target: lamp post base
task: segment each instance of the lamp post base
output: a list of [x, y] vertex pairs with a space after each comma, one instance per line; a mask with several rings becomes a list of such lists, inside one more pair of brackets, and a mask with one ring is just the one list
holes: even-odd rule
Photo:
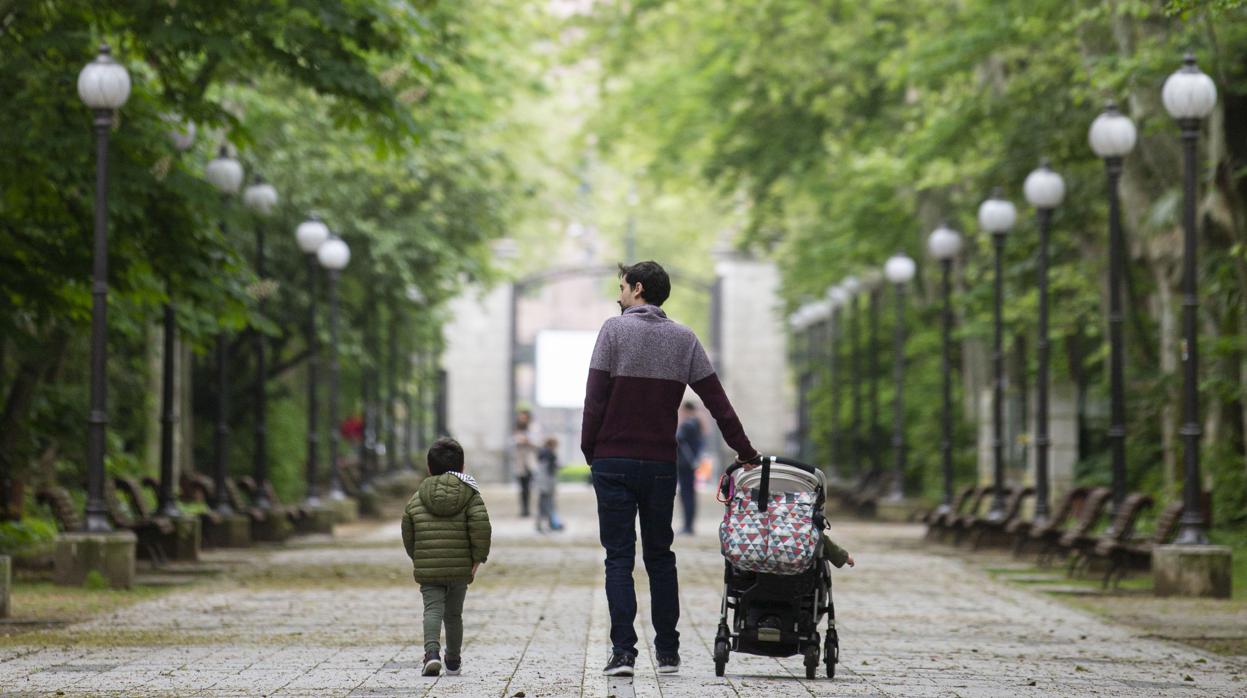
[[333, 529], [336, 518], [336, 514], [333, 508], [318, 503], [313, 506], [306, 506], [307, 515], [296, 523], [296, 533], [301, 534], [316, 534], [333, 535]]
[[215, 514], [201, 516], [203, 547], [249, 547], [252, 542], [250, 521], [247, 516], [239, 514], [222, 515]]
[[1158, 596], [1178, 596], [1216, 598], [1229, 598], [1231, 594], [1232, 551], [1228, 546], [1212, 545], [1173, 545], [1156, 546], [1153, 550], [1152, 561], [1154, 580], [1154, 593]]
[[71, 586], [82, 586], [92, 572], [102, 575], [110, 587], [128, 589], [134, 584], [137, 538], [132, 531], [114, 531], [106, 533], [65, 533], [58, 536], [55, 542], [53, 582], [58, 585]]
[[349, 523], [358, 520], [360, 514], [358, 501], [344, 495], [339, 499], [332, 499], [327, 503], [329, 508], [334, 512], [335, 519], [335, 523]]

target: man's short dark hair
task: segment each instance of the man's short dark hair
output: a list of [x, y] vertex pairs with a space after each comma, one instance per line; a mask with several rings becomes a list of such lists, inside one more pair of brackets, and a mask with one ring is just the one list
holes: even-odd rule
[[653, 261], [643, 261], [629, 266], [619, 263], [619, 275], [630, 287], [640, 282], [643, 288], [641, 296], [646, 302], [656, 306], [661, 306], [669, 296], [671, 289], [670, 278], [661, 265]]
[[427, 463], [430, 475], [436, 476], [449, 472], [462, 472], [464, 464], [464, 453], [462, 447], [455, 439], [448, 437], [443, 437], [434, 442], [428, 450], [427, 455]]

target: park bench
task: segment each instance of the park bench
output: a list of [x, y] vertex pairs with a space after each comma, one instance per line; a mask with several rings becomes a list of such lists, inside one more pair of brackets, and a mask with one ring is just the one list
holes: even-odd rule
[[212, 479], [200, 473], [190, 472], [183, 474], [179, 482], [180, 497], [181, 501], [190, 502], [197, 502], [204, 505], [206, 509], [200, 512], [199, 516], [202, 523], [205, 527], [219, 525], [223, 522], [223, 517], [212, 508], [212, 504], [215, 487]]
[[978, 488], [974, 486], [968, 486], [962, 490], [953, 501], [948, 510], [932, 509], [923, 514], [922, 521], [928, 528], [926, 536], [931, 539], [937, 531], [935, 527], [948, 516], [959, 514]]
[[1033, 487], [1028, 486], [1013, 489], [1008, 495], [1005, 502], [1005, 508], [1003, 516], [995, 519], [984, 516], [975, 517], [970, 523], [967, 533], [972, 551], [978, 549], [987, 540], [1000, 544], [1008, 541], [1006, 530], [1008, 526], [1021, 519], [1021, 511], [1024, 500], [1033, 495], [1035, 491]]
[[[966, 537], [977, 520], [985, 519], [989, 515], [991, 503], [994, 498], [994, 486], [986, 486], [974, 503], [973, 507], [966, 512], [953, 518], [949, 527], [949, 531], [952, 535], [952, 544], [959, 545]], [[1012, 487], [1006, 485], [1002, 490], [1002, 494], [1007, 500], [1014, 491]]]
[[864, 493], [868, 493], [883, 473], [882, 469], [868, 469], [861, 473], [853, 483], [846, 486], [842, 484], [829, 487], [828, 494], [836, 499], [842, 509], [848, 511], [856, 511], [859, 500]]
[[1107, 589], [1111, 581], [1114, 589], [1128, 570], [1150, 568], [1152, 551], [1155, 546], [1167, 544], [1177, 531], [1179, 520], [1184, 509], [1183, 502], [1179, 499], [1166, 507], [1157, 519], [1151, 536], [1144, 538], [1136, 538], [1130, 535], [1108, 535], [1101, 537], [1090, 554], [1107, 561], [1107, 568], [1101, 584]]
[[1032, 533], [1038, 531], [1062, 529], [1074, 512], [1086, 498], [1091, 488], [1081, 486], [1072, 489], [1067, 493], [1059, 505], [1055, 514], [1043, 521], [1029, 520], [1019, 517], [1009, 522], [1005, 529], [1005, 533], [1013, 537], [1013, 555], [1017, 557], [1023, 554], [1026, 544], [1032, 540]]
[[51, 485], [45, 485], [36, 491], [36, 502], [47, 507], [61, 532], [77, 532], [82, 530], [84, 526], [83, 515], [66, 489], [62, 487]]
[[874, 469], [865, 474], [858, 486], [845, 492], [841, 498], [844, 507], [858, 517], [867, 518], [873, 517], [876, 513], [879, 500], [890, 492], [894, 476], [892, 470]]
[[1048, 564], [1054, 554], [1064, 550], [1059, 543], [1065, 535], [1081, 535], [1092, 529], [1103, 511], [1111, 496], [1109, 488], [1097, 487], [1089, 491], [1086, 497], [1072, 509], [1070, 519], [1056, 526], [1056, 519], [1050, 525], [1032, 529], [1030, 537], [1039, 544], [1038, 559], [1039, 564], [1044, 565]]
[[978, 485], [967, 489], [950, 510], [934, 516], [928, 531], [929, 538], [941, 539], [951, 532], [955, 521], [960, 517], [968, 513], [972, 514], [978, 510], [984, 498], [990, 495], [992, 489], [988, 486]]
[[[115, 488], [125, 499], [136, 525], [132, 527], [138, 537], [139, 550], [159, 550], [161, 554], [151, 556], [155, 560], [197, 560], [199, 546], [197, 529], [179, 529], [178, 525], [173, 519], [151, 510], [144, 495], [144, 486], [133, 478], [125, 476], [116, 476], [113, 481]], [[156, 491], [158, 496], [158, 485]]]
[[1065, 550], [1069, 559], [1068, 574], [1073, 576], [1089, 568], [1092, 561], [1091, 554], [1099, 541], [1106, 538], [1112, 540], [1126, 540], [1133, 532], [1135, 524], [1142, 512], [1154, 505], [1151, 496], [1140, 493], [1131, 493], [1125, 497], [1113, 513], [1107, 527], [1097, 535], [1090, 529], [1079, 532], [1068, 531], [1061, 539], [1060, 544]]
[[[106, 478], [104, 489], [104, 501], [109, 519], [115, 527], [132, 531], [136, 535], [138, 552], [158, 566], [168, 562], [161, 543], [163, 537], [174, 535], [175, 525], [168, 518], [148, 516], [145, 505], [141, 501], [141, 497], [123, 503], [119, 494], [119, 490], [128, 496], [132, 492], [141, 495], [135, 483], [127, 478], [119, 476], [110, 480]], [[124, 489], [118, 486], [118, 480], [123, 480], [127, 483]]]
[[[263, 493], [271, 504], [272, 509], [288, 519], [292, 524], [296, 524], [307, 517], [309, 513], [305, 508], [299, 505], [290, 505], [282, 503], [278, 497], [270, 481], [265, 481], [263, 488]], [[250, 476], [243, 476], [236, 479], [237, 486], [247, 497], [254, 506], [257, 502], [261, 492], [254, 479]]]
[[1070, 564], [1069, 572], [1072, 573], [1079, 558], [1080, 551], [1095, 545], [1096, 536], [1094, 532], [1112, 506], [1112, 492], [1106, 487], [1096, 487], [1087, 498], [1076, 518], [1049, 547], [1049, 555], [1056, 553], [1067, 558]]

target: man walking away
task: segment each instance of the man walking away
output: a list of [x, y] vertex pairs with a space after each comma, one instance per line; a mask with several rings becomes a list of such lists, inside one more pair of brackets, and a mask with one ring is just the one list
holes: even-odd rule
[[670, 294], [670, 278], [657, 262], [647, 261], [626, 267], [620, 264], [620, 316], [608, 319], [601, 327], [591, 360], [583, 416], [581, 450], [590, 464], [597, 505], [600, 540], [606, 552], [605, 585], [611, 620], [612, 655], [603, 673], [612, 676], [632, 675], [636, 654], [636, 601], [632, 575], [635, 559], [635, 523], [639, 514], [643, 559], [649, 580], [658, 673], [673, 673], [679, 670], [678, 591], [675, 554], [669, 549], [673, 540], [672, 521], [676, 483], [676, 443], [677, 411], [687, 386], [691, 386], [715, 419], [728, 445], [738, 453], [738, 462], [752, 462], [757, 456], [699, 340], [691, 330], [670, 320], [660, 307]]
[[684, 516], [683, 534], [692, 536], [696, 511], [695, 473], [704, 443], [701, 423], [696, 411], [696, 405], [691, 401], [686, 401], [681, 408], [679, 425], [677, 431], [677, 469], [679, 493]]

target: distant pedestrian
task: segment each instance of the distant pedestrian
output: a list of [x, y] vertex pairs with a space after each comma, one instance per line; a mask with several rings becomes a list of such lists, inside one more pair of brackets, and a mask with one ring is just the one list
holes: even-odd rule
[[512, 436], [513, 460], [517, 481], [520, 487], [519, 493], [520, 501], [520, 517], [527, 517], [530, 513], [531, 489], [536, 463], [537, 442], [538, 438], [536, 426], [533, 422], [531, 412], [527, 410], [520, 410], [516, 417], [515, 427]]
[[715, 418], [728, 445], [738, 453], [738, 462], [751, 463], [758, 458], [699, 340], [691, 330], [670, 320], [660, 307], [670, 294], [670, 277], [657, 262], [647, 261], [626, 267], [620, 264], [620, 316], [607, 319], [599, 333], [591, 359], [583, 416], [581, 450], [590, 464], [597, 505], [600, 540], [606, 552], [605, 585], [611, 620], [612, 655], [602, 673], [613, 676], [633, 675], [637, 650], [634, 623], [637, 608], [633, 578], [637, 520], [639, 515], [644, 563], [649, 580], [655, 655], [658, 673], [677, 673], [679, 666], [679, 598], [672, 525], [676, 480], [678, 407], [688, 384]]
[[446, 632], [445, 670], [448, 675], [460, 674], [463, 633], [462, 614], [468, 585], [473, 581], [480, 565], [487, 561], [491, 543], [491, 527], [488, 513], [474, 478], [464, 473], [464, 453], [458, 442], [450, 438], [441, 438], [428, 449], [427, 459], [430, 476], [424, 479], [406, 506], [402, 521], [402, 536], [406, 551], [412, 562], [414, 580], [419, 583], [423, 601], [424, 658], [423, 676], [438, 676], [442, 668], [440, 637], [443, 624]]
[[556, 501], [555, 496], [558, 476], [557, 439], [549, 436], [537, 453], [537, 466], [534, 471], [534, 488], [537, 494], [538, 508], [536, 527], [538, 532], [544, 532], [547, 528], [552, 531], [557, 531], [563, 528], [556, 511]]
[[678, 487], [684, 518], [683, 534], [690, 535], [694, 534], [694, 524], [696, 512], [696, 471], [704, 442], [701, 422], [696, 410], [696, 403], [687, 400], [682, 406], [680, 412], [680, 422], [676, 433], [677, 447], [677, 469]]

